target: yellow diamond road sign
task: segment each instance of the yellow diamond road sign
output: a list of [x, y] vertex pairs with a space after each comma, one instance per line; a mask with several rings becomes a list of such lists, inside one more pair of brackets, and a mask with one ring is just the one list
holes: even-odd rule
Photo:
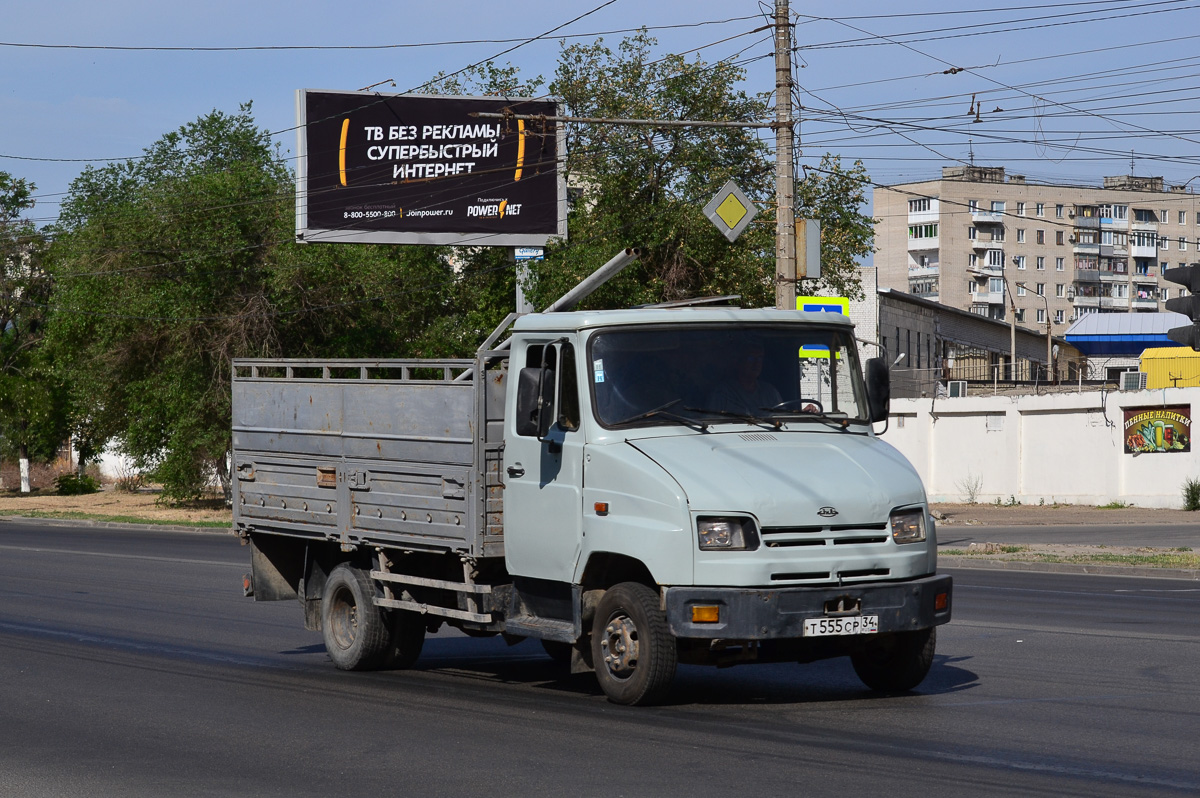
[[729, 180], [704, 208], [704, 213], [725, 236], [731, 242], [736, 240], [757, 213], [757, 209], [754, 204], [733, 181]]
[[749, 211], [739, 200], [735, 195], [729, 194], [716, 210], [717, 215], [731, 228], [735, 227]]

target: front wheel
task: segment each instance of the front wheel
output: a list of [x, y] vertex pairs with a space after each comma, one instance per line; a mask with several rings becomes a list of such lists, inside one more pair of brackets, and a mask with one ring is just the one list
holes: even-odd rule
[[864, 651], [851, 655], [851, 662], [856, 673], [866, 686], [874, 690], [885, 692], [902, 692], [911, 690], [923, 681], [932, 665], [936, 646], [936, 628], [910, 632], [900, 632], [884, 636]]
[[591, 647], [596, 675], [601, 688], [611, 702], [624, 705], [645, 705], [659, 701], [668, 693], [677, 665], [676, 641], [671, 635], [664, 615], [659, 608], [659, 594], [641, 583], [625, 582], [608, 589], [598, 603], [591, 638]]

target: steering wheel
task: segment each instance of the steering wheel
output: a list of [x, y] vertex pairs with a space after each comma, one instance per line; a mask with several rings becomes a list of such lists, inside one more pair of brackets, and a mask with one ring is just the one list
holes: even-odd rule
[[800, 397], [795, 399], [786, 400], [768, 408], [763, 408], [769, 411], [775, 411], [791, 409], [798, 409], [804, 412], [814, 412], [812, 408], [815, 405], [815, 412], [822, 413], [824, 412], [822, 403], [818, 400], [814, 399]]

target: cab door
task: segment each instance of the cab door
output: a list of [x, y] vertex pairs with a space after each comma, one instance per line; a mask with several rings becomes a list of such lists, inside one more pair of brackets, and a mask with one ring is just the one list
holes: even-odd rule
[[504, 526], [506, 566], [511, 575], [565, 582], [572, 581], [581, 548], [584, 437], [580, 421], [580, 377], [574, 344], [565, 338], [528, 341], [515, 352], [509, 366], [515, 370], [542, 369], [541, 376], [553, 386], [551, 407], [552, 422], [540, 440], [537, 434], [518, 434], [516, 399], [521, 375], [510, 375], [510, 392], [506, 425], [503, 471], [504, 483]]

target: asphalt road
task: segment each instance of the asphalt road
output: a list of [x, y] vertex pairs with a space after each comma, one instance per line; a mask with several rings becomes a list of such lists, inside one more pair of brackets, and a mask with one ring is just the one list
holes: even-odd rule
[[246, 554], [230, 536], [87, 530], [0, 523], [0, 796], [319, 795], [733, 795], [1179, 795], [1200, 793], [1200, 689], [1198, 682], [1200, 593], [1194, 582], [967, 570], [955, 573], [955, 622], [941, 629], [938, 658], [929, 679], [912, 695], [878, 697], [862, 688], [844, 659], [815, 664], [682, 669], [672, 703], [658, 708], [622, 708], [607, 704], [590, 677], [567, 677], [530, 641], [510, 648], [498, 639], [476, 640], [450, 633], [431, 638], [416, 670], [348, 675], [332, 669], [316, 634], [304, 632], [297, 605], [253, 602], [239, 595]]

